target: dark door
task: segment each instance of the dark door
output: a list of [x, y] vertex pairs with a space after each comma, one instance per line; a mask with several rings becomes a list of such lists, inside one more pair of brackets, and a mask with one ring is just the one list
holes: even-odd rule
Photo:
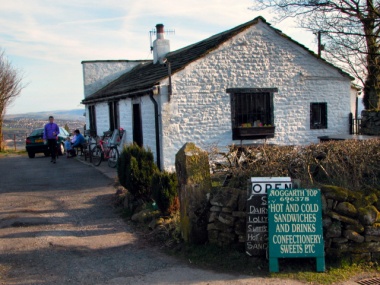
[[110, 126], [110, 130], [112, 131], [116, 129], [119, 129], [119, 105], [118, 101], [108, 102], [109, 108], [109, 114]]
[[133, 141], [138, 145], [141, 147], [143, 146], [143, 139], [142, 128], [141, 111], [140, 104], [133, 104]]

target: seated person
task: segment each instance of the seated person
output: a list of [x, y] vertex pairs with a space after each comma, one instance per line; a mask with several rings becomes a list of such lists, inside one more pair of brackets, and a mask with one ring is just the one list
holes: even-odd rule
[[85, 143], [85, 139], [78, 129], [77, 128], [74, 132], [76, 137], [75, 142], [72, 146], [72, 148], [77, 148], [81, 149], [81, 150], [83, 154], [83, 144]]
[[64, 145], [66, 152], [66, 157], [68, 158], [71, 156], [69, 155], [74, 156], [75, 156], [75, 151], [76, 150], [72, 149], [71, 140], [70, 142], [70, 137], [67, 137], [65, 143], [64, 141]]
[[74, 144], [76, 140], [76, 134], [74, 130], [72, 133], [71, 143]]

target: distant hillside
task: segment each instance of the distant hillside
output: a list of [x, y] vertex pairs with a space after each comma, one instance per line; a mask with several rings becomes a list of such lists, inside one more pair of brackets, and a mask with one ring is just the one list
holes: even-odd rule
[[5, 115], [5, 119], [13, 120], [16, 119], [27, 118], [39, 120], [47, 120], [50, 115], [54, 115], [55, 119], [62, 120], [74, 120], [85, 121], [85, 117], [83, 116], [85, 111], [84, 109], [75, 109], [71, 110], [59, 110], [51, 111], [37, 112], [33, 112], [21, 114], [15, 114]]

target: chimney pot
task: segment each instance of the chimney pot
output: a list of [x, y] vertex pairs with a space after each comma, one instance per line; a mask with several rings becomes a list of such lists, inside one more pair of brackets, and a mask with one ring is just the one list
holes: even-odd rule
[[156, 25], [157, 33], [164, 33], [164, 25], [162, 24], [158, 24]]
[[164, 25], [162, 24], [158, 24], [157, 23], [156, 28], [157, 39], [164, 39]]
[[163, 62], [165, 55], [170, 52], [170, 44], [169, 40], [164, 39], [164, 25], [162, 24], [157, 24], [156, 27], [156, 31], [157, 37], [155, 41], [153, 43], [153, 63], [159, 63]]

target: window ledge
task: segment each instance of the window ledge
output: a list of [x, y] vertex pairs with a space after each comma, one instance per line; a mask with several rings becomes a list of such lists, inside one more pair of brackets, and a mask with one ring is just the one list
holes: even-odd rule
[[245, 127], [233, 128], [233, 140], [245, 140], [260, 139], [273, 138], [275, 133], [275, 127], [273, 126], [271, 127]]

